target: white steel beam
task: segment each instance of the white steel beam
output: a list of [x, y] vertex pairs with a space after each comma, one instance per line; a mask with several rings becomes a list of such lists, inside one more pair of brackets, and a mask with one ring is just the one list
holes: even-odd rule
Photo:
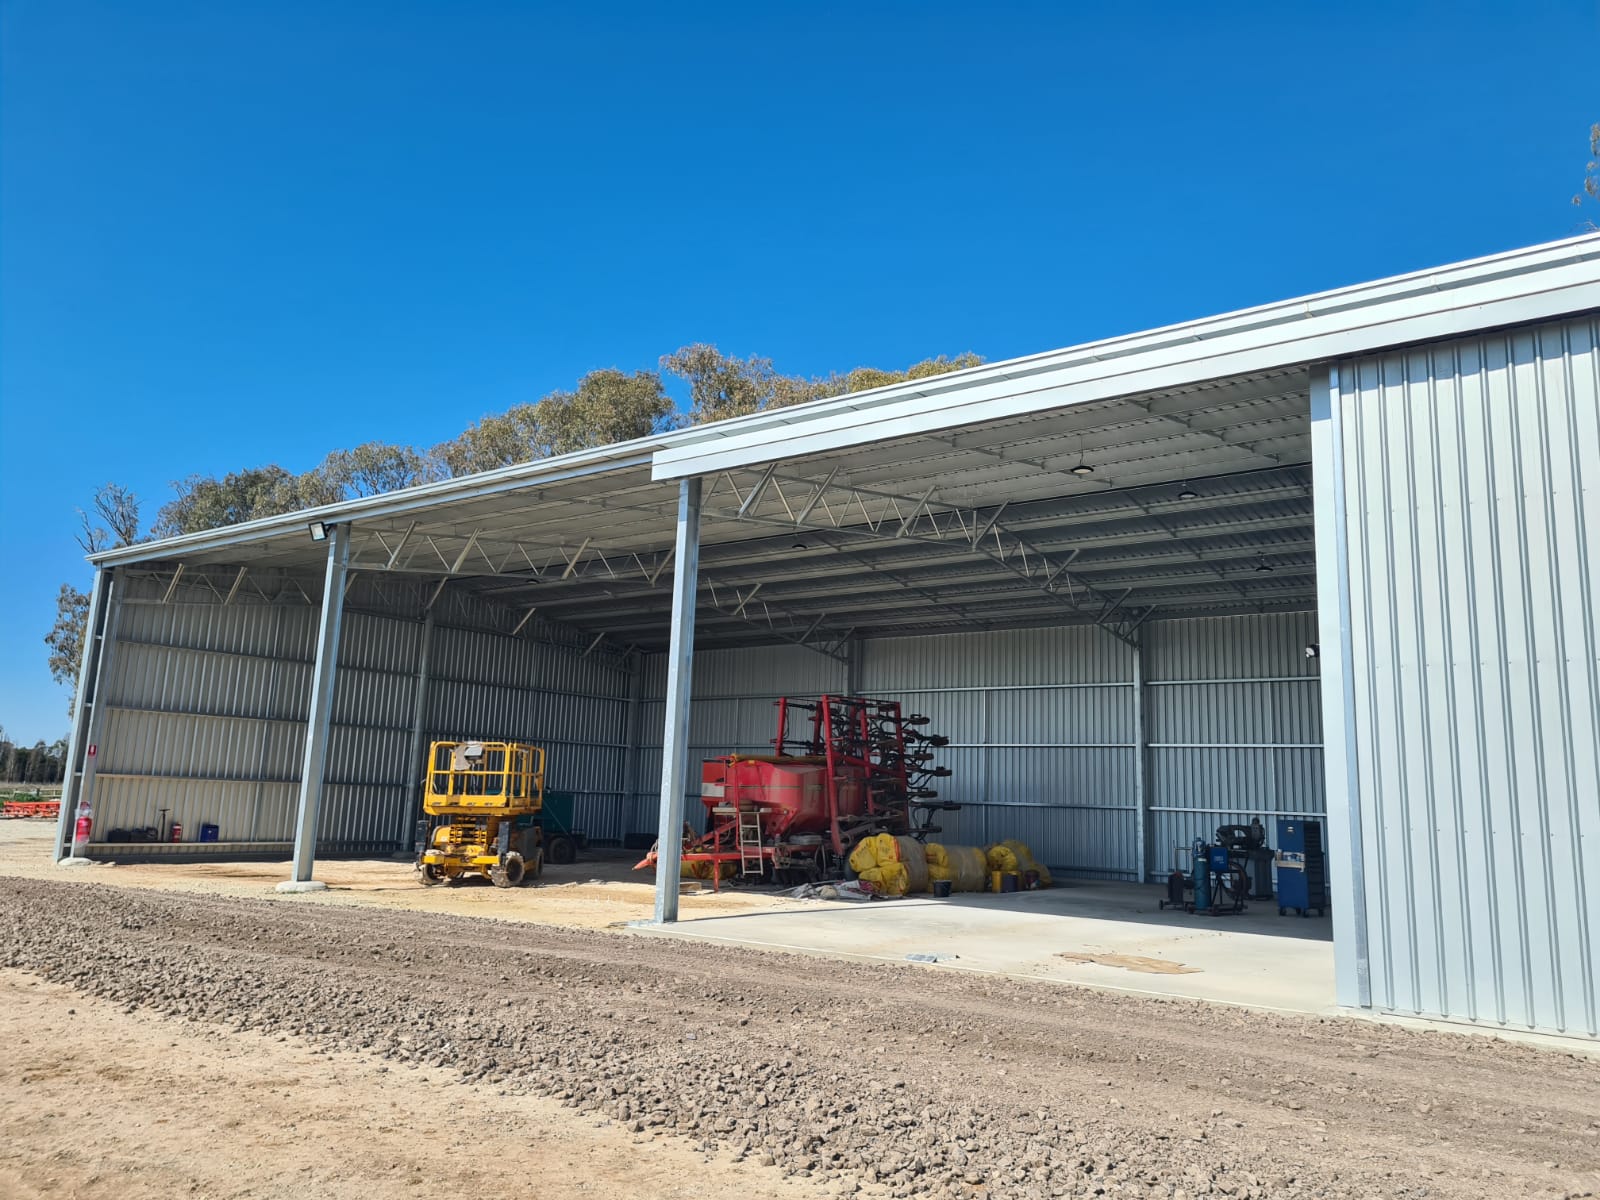
[[1148, 779], [1148, 758], [1146, 724], [1145, 668], [1142, 643], [1134, 645], [1132, 652], [1133, 720], [1135, 759], [1134, 767], [1136, 880], [1141, 883], [1147, 882], [1150, 874], [1149, 849], [1152, 832]]
[[106, 706], [100, 700], [115, 633], [115, 616], [120, 607], [116, 602], [114, 568], [99, 567], [90, 594], [89, 610], [82, 639], [74, 718], [70, 733], [63, 790], [59, 810], [56, 838], [56, 858], [70, 857], [75, 819], [80, 815], [92, 815], [93, 774], [98, 752], [97, 744]]
[[411, 720], [405, 769], [409, 773], [408, 801], [398, 839], [399, 848], [404, 851], [421, 816], [423, 791], [428, 765], [424, 763], [428, 691], [430, 683], [432, 646], [435, 624], [433, 613], [428, 611], [423, 617], [417, 672], [415, 678]]
[[[957, 505], [934, 504], [932, 489], [915, 498], [839, 482], [832, 473], [820, 481], [778, 473], [770, 463], [755, 481], [745, 481], [750, 470], [719, 473], [709, 493], [712, 500], [725, 493], [746, 498], [737, 506], [711, 507], [720, 518], [890, 541], [909, 540], [942, 547], [956, 554], [976, 554], [1015, 574], [1128, 644], [1133, 644], [1132, 629], [1149, 614], [1133, 610], [1118, 615], [1126, 592], [1120, 597], [1108, 595], [1069, 568], [1077, 552], [1047, 553], [1000, 520], [1005, 504], [991, 514]], [[749, 502], [760, 490], [759, 502]]]
[[630, 657], [629, 683], [625, 724], [626, 732], [626, 745], [623, 778], [623, 792], [625, 809], [630, 812], [639, 791], [639, 763], [641, 751], [641, 721], [644, 675], [644, 660], [642, 654], [636, 653]]
[[395, 568], [403, 551], [417, 527], [417, 521], [410, 522], [395, 546], [391, 549], [385, 568], [391, 570]]
[[681, 480], [675, 542], [675, 569], [672, 586], [671, 639], [667, 668], [654, 916], [656, 924], [677, 922], [692, 686], [701, 506], [701, 482], [697, 477]]
[[350, 533], [348, 523], [334, 525], [327, 540], [328, 549], [318, 633], [306, 743], [302, 769], [293, 858], [292, 883], [303, 885], [311, 883], [331, 721], [343, 611], [344, 585], [348, 562]]
[[1355, 693], [1342, 415], [1337, 368], [1321, 368], [1312, 375], [1311, 402], [1319, 639], [1327, 841], [1326, 856], [1334, 937], [1336, 1001], [1343, 1006], [1369, 1008], [1372, 1004], [1364, 870], [1362, 812], [1356, 737]]

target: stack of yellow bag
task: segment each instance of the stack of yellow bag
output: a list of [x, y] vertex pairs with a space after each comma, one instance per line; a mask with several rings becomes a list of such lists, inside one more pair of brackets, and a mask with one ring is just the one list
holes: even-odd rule
[[954, 892], [979, 892], [985, 889], [988, 869], [985, 853], [981, 848], [968, 846], [950, 846], [929, 842], [925, 847], [928, 874], [932, 880], [949, 880]]
[[1051, 878], [1047, 869], [1033, 857], [1029, 846], [1013, 838], [988, 846], [986, 853], [986, 864], [989, 870], [1022, 875], [1030, 871], [1037, 872], [1040, 886], [1050, 886]]
[[900, 861], [901, 848], [895, 837], [887, 833], [864, 838], [852, 851], [848, 860], [851, 868], [862, 882], [869, 884], [880, 894], [899, 896], [907, 895], [910, 885], [910, 876], [906, 865]]

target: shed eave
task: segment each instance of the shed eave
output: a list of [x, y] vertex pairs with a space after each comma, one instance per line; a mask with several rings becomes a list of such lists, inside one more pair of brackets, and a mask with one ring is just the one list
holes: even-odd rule
[[97, 567], [129, 565], [242, 546], [302, 531], [311, 521], [333, 523], [400, 516], [456, 501], [469, 500], [649, 465], [654, 439], [637, 439], [627, 442], [381, 494], [287, 513], [201, 532], [113, 549], [86, 557]]
[[1564, 316], [1600, 305], [1600, 235], [1589, 235], [1112, 339], [662, 435], [654, 461], [654, 478], [666, 480], [818, 453], [899, 437], [1014, 417], [1149, 390], [1188, 386], [1227, 376], [1279, 369], [1417, 341], [1458, 336], [1499, 326]]
[[658, 483], [992, 422], [1138, 393], [1204, 385], [1208, 382], [1363, 353], [1413, 341], [1440, 339], [1600, 308], [1600, 234], [1591, 234], [1130, 335], [729, 420], [374, 496], [89, 555], [89, 562], [102, 567], [137, 564], [245, 546], [298, 534], [312, 521], [340, 522], [392, 518], [449, 504], [645, 466]]

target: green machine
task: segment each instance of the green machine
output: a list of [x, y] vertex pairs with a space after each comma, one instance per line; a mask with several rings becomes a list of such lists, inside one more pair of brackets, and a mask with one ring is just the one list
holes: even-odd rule
[[566, 865], [575, 861], [579, 852], [588, 848], [588, 835], [575, 827], [576, 794], [568, 792], [546, 791], [539, 820], [543, 830], [544, 859], [552, 865]]

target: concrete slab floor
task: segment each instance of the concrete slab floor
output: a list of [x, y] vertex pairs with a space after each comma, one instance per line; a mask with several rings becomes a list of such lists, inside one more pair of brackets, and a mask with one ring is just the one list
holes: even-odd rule
[[903, 961], [911, 954], [937, 955], [939, 967], [1306, 1013], [1325, 1013], [1334, 1006], [1332, 927], [1328, 918], [1279, 917], [1276, 903], [1256, 901], [1240, 914], [1209, 916], [1159, 909], [1164, 887], [1068, 881], [1065, 886], [1007, 895], [958, 895], [942, 900], [923, 896], [867, 904], [806, 906], [778, 912], [703, 917], [667, 928], [649, 927], [647, 933], [860, 959]]

